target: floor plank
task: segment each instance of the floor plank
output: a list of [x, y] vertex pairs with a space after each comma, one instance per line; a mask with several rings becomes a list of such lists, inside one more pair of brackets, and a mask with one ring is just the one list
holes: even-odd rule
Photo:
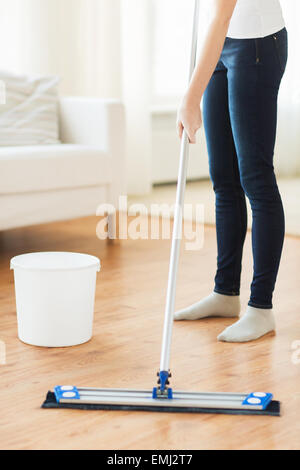
[[[206, 391], [245, 392], [258, 390], [271, 391], [282, 403], [283, 413], [282, 418], [148, 413], [144, 412], [94, 412], [59, 410], [41, 410], [40, 406], [47, 391], [57, 384], [74, 384], [79, 386], [152, 388], [159, 365], [160, 347], [169, 258], [170, 241], [166, 240], [125, 240], [110, 246], [96, 238], [97, 219], [92, 217], [74, 221], [8, 231], [0, 233], [0, 281], [1, 289], [0, 340], [5, 341], [7, 352], [7, 364], [0, 366], [1, 386], [1, 405], [0, 436], [1, 448], [10, 449], [274, 449], [299, 449], [300, 424], [300, 365], [292, 362], [293, 342], [300, 339], [299, 305], [300, 301], [300, 238], [286, 238], [274, 301], [274, 308], [278, 325], [276, 336], [269, 336], [252, 343], [235, 345], [217, 342], [216, 337], [220, 331], [231, 323], [231, 319], [212, 319], [189, 323], [175, 323], [172, 353], [173, 387], [182, 390]], [[68, 349], [46, 349], [27, 346], [18, 340], [15, 307], [13, 275], [9, 268], [9, 258], [24, 252], [52, 250], [85, 252], [101, 257], [102, 269], [97, 282], [94, 337], [88, 344]], [[177, 309], [197, 300], [211, 291], [215, 267], [216, 250], [215, 229], [206, 226], [204, 248], [198, 251], [182, 251], [178, 281]], [[247, 304], [252, 265], [250, 233], [248, 233], [244, 255], [241, 295], [243, 307]]]

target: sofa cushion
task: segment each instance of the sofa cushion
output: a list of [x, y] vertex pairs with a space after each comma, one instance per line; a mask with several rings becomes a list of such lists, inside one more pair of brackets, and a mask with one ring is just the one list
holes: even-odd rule
[[45, 191], [50, 190], [107, 184], [111, 182], [111, 174], [109, 156], [101, 150], [93, 147], [69, 144], [56, 145], [13, 147], [0, 147], [0, 194], [7, 194], [38, 191]]
[[0, 79], [5, 85], [5, 103], [0, 106], [0, 146], [13, 146], [34, 145], [59, 144], [58, 115], [58, 86], [59, 80], [57, 76], [41, 77], [31, 77], [15, 75], [8, 72], [0, 71]]

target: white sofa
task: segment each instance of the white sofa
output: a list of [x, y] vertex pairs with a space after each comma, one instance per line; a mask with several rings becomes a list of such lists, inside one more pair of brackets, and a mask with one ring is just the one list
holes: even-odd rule
[[19, 147], [0, 147], [0, 230], [75, 218], [96, 214], [97, 207], [103, 203], [111, 203], [117, 208], [119, 194], [126, 195], [125, 166], [125, 115], [123, 105], [116, 101], [91, 98], [77, 98], [69, 97], [60, 99], [60, 145], [54, 145]]

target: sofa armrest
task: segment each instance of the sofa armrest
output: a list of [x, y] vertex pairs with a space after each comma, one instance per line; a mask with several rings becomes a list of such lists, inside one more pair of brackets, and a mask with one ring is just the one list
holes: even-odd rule
[[60, 138], [63, 143], [67, 143], [85, 145], [96, 147], [107, 153], [109, 158], [111, 158], [112, 182], [112, 192], [111, 201], [116, 205], [118, 196], [126, 194], [125, 161], [125, 149], [126, 145], [125, 138], [125, 112], [124, 105], [120, 102], [116, 100], [106, 100], [97, 98], [75, 97], [64, 97], [60, 99]]

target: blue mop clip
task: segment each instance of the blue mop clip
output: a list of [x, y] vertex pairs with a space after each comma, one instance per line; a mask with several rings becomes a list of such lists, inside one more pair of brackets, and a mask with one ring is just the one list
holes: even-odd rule
[[166, 371], [160, 371], [158, 375], [159, 375], [159, 387], [154, 387], [152, 397], [153, 399], [162, 398], [172, 399], [173, 397], [173, 393], [172, 388], [168, 388], [167, 386], [169, 382], [168, 381], [169, 377], [171, 376], [170, 372]]
[[60, 403], [62, 399], [74, 400], [78, 400], [80, 399], [80, 395], [77, 388], [73, 386], [58, 386], [54, 387], [54, 392], [57, 403]]
[[252, 406], [256, 406], [261, 405], [263, 410], [265, 410], [273, 399], [273, 394], [270, 393], [256, 392], [248, 395], [244, 401], [243, 401], [242, 405]]

